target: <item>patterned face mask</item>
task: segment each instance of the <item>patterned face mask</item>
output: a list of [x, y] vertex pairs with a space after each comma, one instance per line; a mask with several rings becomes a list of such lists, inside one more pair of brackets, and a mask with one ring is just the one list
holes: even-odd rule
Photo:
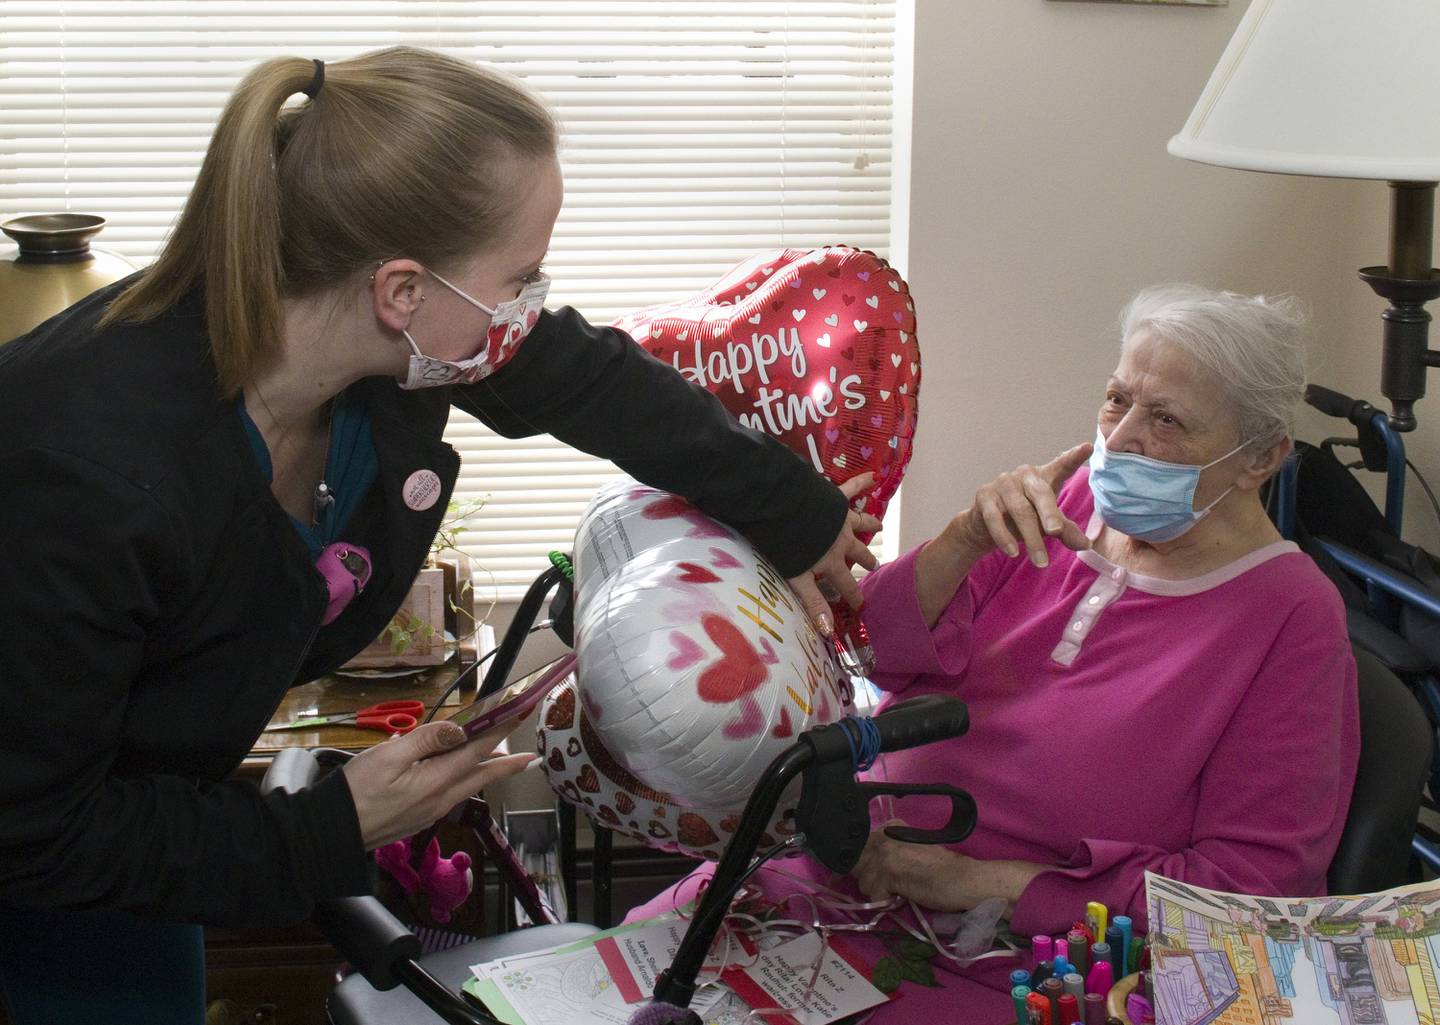
[[447, 361], [424, 355], [407, 329], [403, 332], [413, 351], [409, 361], [407, 376], [400, 388], [407, 390], [454, 384], [472, 384], [495, 372], [512, 357], [538, 320], [552, 279], [538, 271], [515, 298], [490, 307], [471, 296], [433, 271], [428, 271], [443, 285], [491, 317], [486, 337], [475, 355], [463, 361]]

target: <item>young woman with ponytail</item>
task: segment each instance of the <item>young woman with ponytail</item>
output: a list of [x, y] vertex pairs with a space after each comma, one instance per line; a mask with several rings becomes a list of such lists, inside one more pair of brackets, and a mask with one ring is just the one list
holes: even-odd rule
[[[11, 725], [0, 751], [0, 988], [18, 1025], [55, 1021], [199, 1022], [204, 1019], [202, 925], [254, 925], [303, 921], [317, 900], [369, 891], [370, 849], [420, 829], [470, 793], [527, 765], [530, 755], [485, 758], [497, 740], [462, 746], [459, 728], [438, 722], [374, 748], [301, 795], [269, 795], [230, 778], [290, 686], [334, 670], [382, 631], [422, 564], [460, 469], [457, 454], [440, 438], [452, 403], [509, 437], [546, 433], [615, 462], [642, 481], [683, 495], [742, 530], [822, 609], [815, 574], [854, 596], [848, 563], [872, 561], [853, 533], [878, 526], [783, 446], [735, 424], [717, 402], [616, 332], [591, 326], [572, 310], [543, 311], [543, 261], [562, 196], [555, 124], [543, 104], [509, 77], [426, 50], [391, 49], [332, 64], [285, 57], [260, 64], [226, 105], [192, 193], [161, 256], [149, 269], [91, 296], [0, 350], [0, 616], [9, 639], [0, 678], [0, 712]], [[365, 553], [362, 568], [334, 559], [336, 547]]]

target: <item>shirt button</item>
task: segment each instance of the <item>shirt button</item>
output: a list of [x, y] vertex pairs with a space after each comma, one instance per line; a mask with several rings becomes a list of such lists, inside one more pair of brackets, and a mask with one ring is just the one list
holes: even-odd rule
[[1098, 605], [1100, 601], [1100, 597], [1097, 595], [1093, 595], [1088, 600], [1088, 604], [1093, 606]]
[[1083, 621], [1077, 621], [1072, 625], [1072, 629], [1077, 633], [1082, 631], [1084, 627]]

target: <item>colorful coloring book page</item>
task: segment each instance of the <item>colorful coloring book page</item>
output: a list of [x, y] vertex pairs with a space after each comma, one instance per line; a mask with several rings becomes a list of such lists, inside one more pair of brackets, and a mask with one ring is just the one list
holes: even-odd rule
[[1430, 1025], [1440, 1020], [1440, 987], [1436, 966], [1440, 961], [1440, 882], [1421, 883], [1367, 895], [1302, 898], [1246, 896], [1211, 890], [1146, 873], [1152, 975], [1157, 1025], [1327, 1025]]

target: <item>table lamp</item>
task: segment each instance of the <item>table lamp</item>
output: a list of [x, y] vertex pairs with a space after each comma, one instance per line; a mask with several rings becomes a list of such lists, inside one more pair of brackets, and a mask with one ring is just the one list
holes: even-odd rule
[[1183, 129], [1168, 142], [1170, 154], [1205, 163], [1255, 171], [1388, 181], [1391, 199], [1388, 264], [1358, 271], [1373, 290], [1391, 304], [1384, 312], [1381, 390], [1391, 403], [1390, 422], [1398, 432], [1415, 429], [1414, 403], [1424, 395], [1426, 368], [1440, 364], [1440, 353], [1427, 348], [1429, 316], [1423, 304], [1440, 295], [1440, 273], [1431, 268], [1435, 189], [1440, 177], [1440, 119], [1430, 107], [1440, 96], [1440, 0], [1252, 0]]

